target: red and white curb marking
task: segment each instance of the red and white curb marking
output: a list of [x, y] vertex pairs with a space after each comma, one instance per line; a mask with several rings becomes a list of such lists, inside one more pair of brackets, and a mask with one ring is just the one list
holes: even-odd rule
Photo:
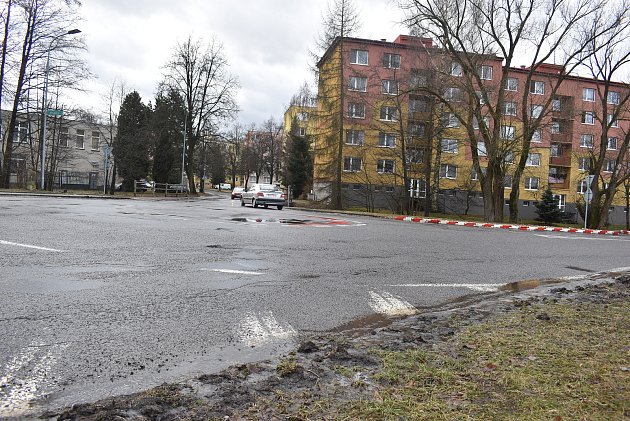
[[624, 235], [630, 235], [630, 231], [626, 230], [605, 230], [589, 229], [567, 228], [557, 227], [537, 226], [515, 225], [509, 224], [487, 223], [477, 222], [455, 221], [439, 219], [422, 218], [407, 216], [396, 216], [394, 220], [422, 223], [449, 225], [482, 228], [495, 228], [516, 230], [525, 231], [572, 233], [603, 235], [611, 235], [615, 236]]

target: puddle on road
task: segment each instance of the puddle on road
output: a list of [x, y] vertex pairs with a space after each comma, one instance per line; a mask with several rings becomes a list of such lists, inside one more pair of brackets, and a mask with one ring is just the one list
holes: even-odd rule
[[552, 285], [566, 282], [566, 280], [559, 279], [555, 280], [549, 279], [533, 279], [531, 280], [526, 280], [509, 283], [504, 285], [499, 288], [499, 291], [518, 292], [530, 290], [538, 288], [542, 286], [548, 285]]
[[361, 334], [366, 330], [370, 330], [389, 326], [392, 322], [399, 318], [393, 318], [381, 313], [376, 313], [357, 319], [356, 319], [328, 331], [332, 333], [350, 333]]

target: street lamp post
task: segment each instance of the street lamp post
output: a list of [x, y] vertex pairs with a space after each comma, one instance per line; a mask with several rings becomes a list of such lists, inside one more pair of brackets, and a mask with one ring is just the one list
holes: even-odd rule
[[187, 128], [187, 113], [186, 113], [184, 125], [183, 144], [182, 159], [181, 180], [181, 184], [182, 194], [184, 190], [184, 182], [185, 160], [185, 150], [186, 146]]
[[50, 67], [50, 56], [53, 45], [57, 40], [66, 35], [76, 34], [82, 32], [78, 29], [73, 29], [56, 36], [52, 39], [48, 47], [47, 54], [47, 58], [45, 70], [45, 76], [43, 96], [43, 118], [41, 142], [41, 167], [40, 186], [40, 190], [44, 190], [45, 186], [45, 147], [47, 123], [48, 106], [47, 101], [48, 82]]

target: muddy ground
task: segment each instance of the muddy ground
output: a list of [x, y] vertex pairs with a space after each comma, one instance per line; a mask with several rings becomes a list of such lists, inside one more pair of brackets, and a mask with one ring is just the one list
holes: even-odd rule
[[[226, 420], [261, 419], [265, 420], [288, 419], [334, 419], [337, 412], [346, 402], [373, 397], [377, 388], [371, 375], [381, 364], [374, 349], [401, 350], [412, 348], [436, 349], [445, 346], [463, 327], [483, 321], [495, 315], [516, 311], [525, 306], [548, 302], [605, 304], [611, 300], [630, 300], [630, 272], [592, 275], [580, 280], [568, 281], [532, 281], [513, 284], [498, 293], [476, 295], [438, 308], [420, 310], [418, 314], [397, 320], [386, 320], [376, 317], [353, 324], [353, 328], [305, 338], [294, 352], [278, 360], [235, 366], [216, 374], [204, 375], [184, 383], [166, 384], [144, 392], [126, 396], [121, 396], [41, 414], [40, 419], [53, 420]], [[545, 314], [539, 314], [540, 321], [545, 321]]]

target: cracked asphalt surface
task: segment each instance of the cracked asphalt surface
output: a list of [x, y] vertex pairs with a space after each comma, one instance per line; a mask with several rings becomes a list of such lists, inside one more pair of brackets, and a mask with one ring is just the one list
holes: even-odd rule
[[[138, 391], [166, 382], [217, 371], [231, 365], [274, 357], [294, 347], [300, 335], [327, 331], [377, 313], [384, 317], [433, 306], [518, 280], [571, 276], [629, 266], [630, 238], [587, 238], [423, 225], [411, 225], [387, 219], [338, 214], [317, 214], [309, 211], [241, 208], [226, 195], [214, 193], [202, 199], [157, 200], [149, 199], [112, 200], [102, 199], [0, 196], [0, 417], [26, 416], [30, 413]], [[312, 223], [282, 223], [280, 219]]]

